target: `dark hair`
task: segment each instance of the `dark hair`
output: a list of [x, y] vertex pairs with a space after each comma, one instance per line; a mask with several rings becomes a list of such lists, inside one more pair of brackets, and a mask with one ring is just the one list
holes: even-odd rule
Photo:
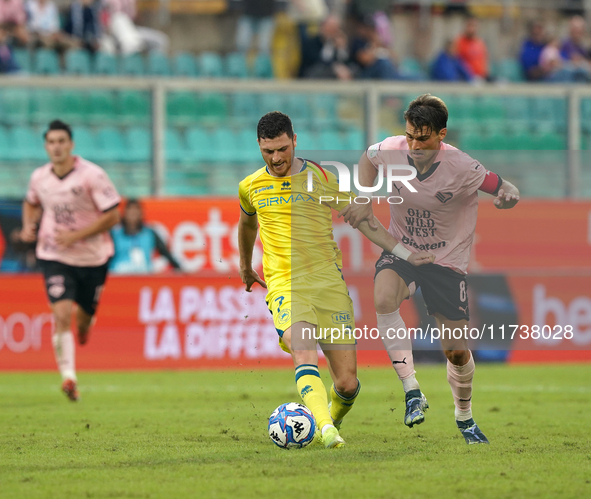
[[134, 205], [138, 206], [141, 210], [141, 205], [140, 201], [136, 198], [129, 198], [126, 203], [125, 205], [125, 209], [126, 209], [131, 206]]
[[291, 140], [294, 135], [293, 125], [289, 116], [278, 111], [274, 111], [266, 114], [259, 120], [257, 128], [257, 139], [273, 139], [279, 137], [285, 133]]
[[60, 120], [54, 120], [48, 124], [48, 129], [44, 134], [44, 139], [48, 138], [47, 137], [47, 134], [51, 131], [58, 130], [62, 130], [66, 132], [67, 132], [71, 141], [73, 138], [73, 134], [70, 126], [64, 122]]
[[438, 133], [442, 129], [447, 127], [448, 113], [447, 107], [443, 101], [439, 98], [430, 94], [423, 94], [412, 101], [404, 114], [404, 119], [410, 123], [415, 129], [422, 130], [425, 126], [431, 131]]

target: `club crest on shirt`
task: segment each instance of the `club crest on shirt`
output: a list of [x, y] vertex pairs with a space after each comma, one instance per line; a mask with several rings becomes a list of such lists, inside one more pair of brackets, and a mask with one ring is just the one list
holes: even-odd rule
[[453, 198], [453, 193], [449, 192], [439, 192], [441, 191], [437, 192], [435, 196], [440, 202], [444, 204]]
[[82, 194], [83, 192], [83, 188], [80, 186], [74, 186], [76, 187], [72, 187], [71, 192], [76, 196], [78, 196]]

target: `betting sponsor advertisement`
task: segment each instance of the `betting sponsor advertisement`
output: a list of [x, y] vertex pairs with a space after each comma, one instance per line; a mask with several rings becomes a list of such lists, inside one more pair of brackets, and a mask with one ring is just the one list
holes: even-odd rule
[[[98, 318], [88, 345], [77, 349], [78, 364], [81, 369], [134, 369], [235, 367], [290, 365], [291, 358], [278, 347], [277, 334], [265, 301], [265, 291], [256, 284], [252, 293], [245, 293], [238, 277], [237, 227], [239, 212], [237, 200], [211, 198], [186, 200], [149, 199], [143, 201], [146, 220], [157, 228], [186, 272], [179, 275], [168, 273], [151, 276], [110, 276], [99, 306]], [[591, 249], [589, 231], [591, 203], [521, 201], [519, 208], [509, 212], [496, 210], [488, 200], [481, 204], [468, 282], [472, 337], [481, 358], [494, 358], [494, 352], [510, 350], [509, 361], [532, 361], [591, 360]], [[50, 337], [52, 321], [41, 275], [4, 273], [0, 275], [0, 370], [54, 369]], [[376, 325], [373, 304], [373, 267], [380, 252], [350, 227], [335, 217], [334, 237], [343, 252], [344, 274], [355, 309], [356, 328], [371, 330]], [[407, 327], [431, 333], [414, 339], [418, 356], [439, 355], [437, 340], [433, 340], [435, 324], [426, 312], [419, 293], [400, 308]], [[379, 347], [379, 341], [362, 335], [359, 340], [360, 365], [388, 364], [388, 357]], [[388, 206], [374, 210], [385, 225], [388, 219]], [[259, 272], [262, 249], [257, 241], [254, 258]]]

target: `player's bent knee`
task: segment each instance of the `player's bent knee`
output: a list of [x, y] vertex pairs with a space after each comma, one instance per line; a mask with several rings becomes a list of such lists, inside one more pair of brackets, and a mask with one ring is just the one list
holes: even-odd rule
[[445, 350], [445, 354], [447, 358], [452, 364], [457, 365], [462, 365], [466, 364], [469, 360], [469, 355], [468, 350]]
[[340, 394], [346, 397], [350, 397], [354, 395], [357, 390], [358, 386], [358, 381], [357, 376], [353, 373], [354, 374], [339, 378], [334, 382], [336, 391]]

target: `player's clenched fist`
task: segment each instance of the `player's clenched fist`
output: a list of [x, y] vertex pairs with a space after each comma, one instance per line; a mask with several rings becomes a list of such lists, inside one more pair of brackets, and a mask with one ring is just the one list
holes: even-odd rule
[[413, 265], [418, 266], [435, 262], [435, 255], [428, 252], [422, 251], [417, 253], [413, 253], [409, 256], [407, 261]]
[[252, 292], [252, 287], [255, 282], [258, 282], [263, 288], [267, 289], [267, 285], [260, 277], [257, 272], [253, 269], [240, 269], [240, 276], [242, 281], [246, 286], [246, 292]]
[[20, 239], [24, 242], [35, 242], [37, 238], [37, 228], [38, 228], [37, 224], [26, 224], [23, 228], [20, 233]]

